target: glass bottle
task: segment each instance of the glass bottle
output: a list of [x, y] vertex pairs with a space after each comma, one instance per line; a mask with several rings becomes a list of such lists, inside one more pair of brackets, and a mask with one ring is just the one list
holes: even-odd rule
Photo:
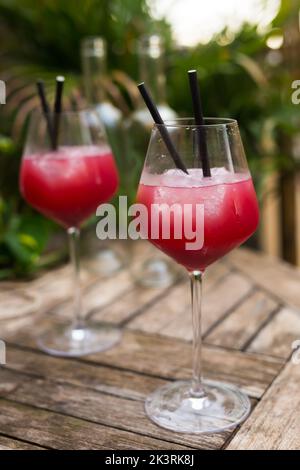
[[[166, 76], [164, 68], [164, 47], [162, 37], [156, 34], [148, 36], [143, 36], [138, 43], [139, 73], [139, 79], [146, 83], [162, 117], [165, 121], [175, 119], [177, 116], [176, 112], [167, 104], [166, 97]], [[139, 106], [125, 122], [126, 138], [126, 154], [127, 166], [130, 170], [129, 174], [131, 179], [127, 185], [129, 188], [129, 197], [131, 200], [131, 192], [130, 188], [133, 188], [135, 198], [135, 192], [143, 166], [144, 158], [148, 147], [149, 137], [153, 124], [152, 118], [142, 99]], [[134, 270], [133, 275], [137, 282], [144, 286], [153, 287], [157, 287], [170, 285], [174, 280], [176, 276], [176, 268], [173, 262], [159, 254], [151, 257], [139, 265], [134, 263]]]
[[105, 95], [103, 85], [103, 80], [106, 73], [106, 45], [104, 39], [100, 37], [85, 37], [81, 43], [81, 54], [83, 77], [85, 94], [89, 105], [95, 107], [106, 130], [109, 130], [119, 125], [122, 115], [121, 111], [108, 101]]
[[[122, 155], [121, 156], [122, 143], [121, 145], [122, 134], [120, 130], [122, 123], [122, 112], [110, 102], [105, 95], [104, 86], [104, 81], [106, 73], [106, 45], [105, 41], [102, 37], [94, 36], [84, 38], [81, 42], [81, 59], [83, 78], [84, 90], [87, 102], [89, 106], [95, 109], [105, 129], [107, 136], [118, 166]], [[92, 253], [93, 258], [93, 262], [89, 264], [98, 272], [108, 275], [112, 274], [120, 269], [123, 263], [123, 252], [116, 246], [113, 250], [106, 243], [102, 241], [100, 251], [98, 242], [95, 247], [95, 237], [93, 232], [92, 236], [86, 239], [86, 243], [87, 251]], [[121, 193], [123, 188], [120, 188]]]

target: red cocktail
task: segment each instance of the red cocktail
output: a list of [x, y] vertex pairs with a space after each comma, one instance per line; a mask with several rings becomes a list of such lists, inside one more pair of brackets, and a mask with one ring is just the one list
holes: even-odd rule
[[[61, 356], [80, 356], [109, 348], [120, 339], [120, 329], [111, 326], [87, 322], [82, 308], [79, 269], [80, 262], [79, 249], [80, 225], [94, 213], [99, 205], [110, 200], [118, 188], [118, 175], [113, 156], [97, 113], [93, 110], [74, 112], [66, 112], [50, 115], [44, 111], [43, 115], [37, 112], [32, 116], [21, 166], [20, 179], [20, 191], [29, 204], [43, 214], [67, 229], [70, 247], [70, 256], [73, 269], [73, 286], [72, 293], [74, 305], [74, 320], [70, 323], [54, 325], [38, 338], [38, 344], [43, 350], [51, 354]], [[55, 138], [54, 127], [56, 122], [57, 134]]]
[[[199, 270], [204, 271], [206, 267], [246, 240], [256, 229], [259, 217], [258, 205], [250, 174], [244, 173], [231, 173], [221, 168], [212, 170], [212, 178], [204, 178], [201, 169], [188, 169], [188, 176], [177, 170], [170, 170], [162, 175], [151, 175], [144, 171], [139, 188], [137, 198], [138, 202], [144, 204], [148, 210], [148, 238], [156, 246], [185, 267], [189, 271]], [[178, 216], [184, 226], [185, 216], [189, 216], [185, 211], [186, 204], [191, 206], [191, 223], [194, 231], [197, 230], [196, 217], [196, 205], [203, 205], [204, 211], [204, 244], [200, 249], [192, 250], [187, 248], [187, 244], [192, 241], [185, 237], [183, 226], [181, 231], [183, 235], [179, 240], [175, 238], [175, 223], [176, 213], [170, 212], [170, 238], [164, 238], [163, 229], [163, 216], [154, 221], [159, 223], [159, 238], [151, 238], [152, 221], [151, 216], [151, 208], [153, 204], [166, 204], [170, 207], [175, 204], [179, 207]]]
[[[250, 409], [250, 401], [241, 391], [231, 385], [202, 379], [201, 342], [201, 293], [203, 273], [208, 266], [248, 239], [256, 229], [259, 218], [258, 204], [244, 153], [237, 122], [230, 119], [207, 118], [202, 125], [196, 125], [194, 119], [178, 119], [168, 123], [155, 125], [152, 131], [150, 142], [137, 196], [137, 202], [144, 205], [147, 210], [140, 209], [139, 219], [143, 236], [147, 235], [150, 242], [186, 268], [190, 276], [191, 288], [193, 331], [193, 379], [170, 382], [152, 393], [146, 400], [146, 412], [154, 422], [168, 429], [179, 432], [196, 433], [219, 432], [237, 425], [246, 418]], [[181, 314], [186, 315], [185, 309]]]
[[67, 228], [72, 227], [79, 227], [81, 223], [94, 214], [98, 205], [111, 199], [118, 187], [118, 175], [113, 156], [109, 147], [79, 146], [75, 147], [65, 146], [56, 151], [26, 155], [23, 160], [21, 168], [20, 184], [21, 192], [29, 204], [45, 215]]

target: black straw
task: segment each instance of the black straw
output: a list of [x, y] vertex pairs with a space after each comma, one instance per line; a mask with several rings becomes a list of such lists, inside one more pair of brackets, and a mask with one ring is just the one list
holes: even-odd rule
[[161, 116], [144, 83], [144, 81], [137, 86], [151, 115], [155, 123], [159, 125], [158, 129], [165, 144], [177, 168], [188, 174], [188, 172], [177, 151], [173, 143], [165, 126]]
[[54, 149], [57, 149], [58, 139], [59, 129], [59, 125], [60, 117], [62, 109], [62, 97], [63, 89], [65, 78], [62, 76], [57, 76], [56, 79], [56, 90], [54, 106], [54, 114], [53, 131], [53, 135]]
[[[202, 106], [200, 91], [196, 70], [189, 70], [188, 74], [193, 105], [194, 116], [196, 125], [204, 125], [203, 111]], [[207, 146], [204, 131], [201, 136], [201, 132], [200, 129], [197, 129], [198, 146], [198, 150], [202, 161], [202, 165], [203, 173], [204, 177], [210, 177], [211, 175], [207, 149]]]
[[42, 80], [38, 80], [36, 83], [37, 88], [39, 97], [40, 99], [42, 110], [46, 121], [51, 147], [53, 148], [55, 147], [53, 135], [53, 130], [51, 120], [50, 111], [48, 103], [46, 97], [44, 83]]

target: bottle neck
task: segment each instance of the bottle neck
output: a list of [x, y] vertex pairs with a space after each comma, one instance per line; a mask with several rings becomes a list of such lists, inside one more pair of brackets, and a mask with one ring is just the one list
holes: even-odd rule
[[83, 50], [81, 56], [84, 87], [85, 95], [89, 105], [95, 105], [101, 103], [105, 100], [105, 97], [103, 89], [103, 79], [105, 75], [106, 71], [106, 58], [104, 53], [99, 54], [95, 54], [91, 51], [87, 51]]
[[164, 70], [163, 63], [163, 58], [161, 54], [156, 57], [150, 53], [140, 53], [139, 61], [140, 75], [140, 79], [151, 87], [151, 94], [153, 98], [157, 104], [164, 104], [166, 101], [166, 90]]

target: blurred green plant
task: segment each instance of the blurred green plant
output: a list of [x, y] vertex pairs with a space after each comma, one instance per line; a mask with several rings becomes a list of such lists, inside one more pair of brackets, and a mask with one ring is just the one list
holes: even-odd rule
[[[136, 56], [132, 53], [135, 48], [135, 42], [140, 35], [151, 31], [153, 27], [163, 32], [166, 37], [170, 36], [167, 24], [163, 21], [152, 21], [146, 0], [83, 0], [63, 2], [56, 0], [42, 0], [38, 3], [34, 0], [0, 0], [0, 74], [7, 86], [7, 104], [0, 108], [0, 127], [2, 135], [0, 141], [0, 279], [30, 274], [45, 261], [41, 256], [54, 229], [55, 225], [28, 207], [19, 195], [18, 184], [18, 176], [20, 157], [25, 136], [29, 113], [39, 105], [35, 87], [36, 78], [43, 78], [45, 82], [49, 101], [53, 103], [54, 89], [54, 78], [58, 73], [67, 76], [64, 97], [64, 108], [84, 106], [81, 79], [80, 42], [83, 37], [97, 35], [105, 37], [108, 50], [108, 69], [113, 71], [103, 84], [109, 97], [125, 114], [130, 112], [131, 102], [136, 100], [136, 92], [134, 83], [128, 76], [136, 76], [137, 66]], [[58, 257], [46, 255], [46, 262], [55, 261]]]
[[[299, 134], [300, 122], [299, 108], [291, 103], [291, 76], [288, 70], [282, 67], [283, 59], [282, 51], [272, 51], [266, 47], [266, 41], [273, 29], [272, 24], [269, 31], [262, 35], [257, 33], [257, 29], [252, 26], [247, 25], [226, 45], [226, 38], [230, 36], [226, 29], [216, 37], [214, 41], [207, 45], [195, 48], [192, 52], [182, 51], [181, 54], [175, 53], [168, 59], [172, 65], [169, 75], [170, 104], [179, 112], [191, 115], [192, 111], [190, 100], [186, 100], [187, 94], [187, 85], [186, 76], [182, 71], [197, 66], [200, 78], [206, 116], [225, 116], [237, 119], [239, 123], [247, 156], [253, 173], [257, 181], [261, 184], [265, 175], [275, 169], [285, 169], [296, 170], [300, 163], [294, 156], [283, 151], [282, 142], [284, 136], [291, 138]], [[218, 44], [224, 44], [221, 48]]]
[[41, 216], [35, 213], [20, 200], [18, 193], [18, 170], [19, 162], [17, 156], [17, 150], [11, 138], [0, 136], [0, 185], [1, 189], [0, 200], [0, 279], [23, 276], [29, 274], [34, 271], [39, 262], [39, 257], [46, 245], [51, 228], [53, 224]]
[[[122, 112], [124, 116], [128, 115], [139, 100], [135, 84], [138, 74], [137, 56], [135, 52], [137, 38], [144, 33], [157, 32], [163, 35], [167, 47], [166, 62], [166, 71], [168, 79], [168, 102], [180, 115], [192, 115], [186, 71], [191, 68], [197, 68], [199, 72], [206, 115], [235, 117], [239, 121], [248, 158], [258, 186], [262, 187], [265, 175], [277, 168], [293, 172], [298, 168], [300, 157], [290, 151], [299, 132], [298, 107], [291, 104], [291, 77], [288, 69], [282, 67], [283, 59], [282, 50], [272, 51], [265, 44], [271, 34], [282, 34], [283, 29], [298, 8], [295, 2], [284, 0], [277, 16], [263, 33], [253, 26], [246, 25], [235, 35], [226, 29], [219, 34], [208, 44], [189, 49], [179, 49], [174, 46], [170, 28], [166, 20], [153, 20], [146, 0], [83, 0], [64, 2], [57, 0], [0, 0], [0, 75], [7, 85], [7, 104], [0, 109], [0, 127], [2, 135], [0, 142], [1, 195], [0, 200], [0, 274], [2, 278], [29, 274], [40, 266], [42, 253], [55, 226], [31, 209], [21, 200], [18, 190], [18, 169], [28, 116], [31, 110], [39, 105], [35, 90], [34, 82], [39, 77], [45, 79], [49, 100], [53, 100], [55, 75], [63, 74], [67, 77], [64, 102], [65, 107], [81, 106], [84, 102], [82, 90], [79, 49], [81, 38], [91, 35], [101, 35], [106, 39], [108, 47], [108, 74], [103, 84], [108, 97]], [[137, 165], [130, 163], [131, 167], [122, 166], [121, 173], [128, 172], [133, 195], [139, 178], [140, 160]], [[120, 153], [125, 149], [121, 148], [117, 159], [120, 164], [125, 157]], [[144, 154], [134, 158], [144, 159]]]

